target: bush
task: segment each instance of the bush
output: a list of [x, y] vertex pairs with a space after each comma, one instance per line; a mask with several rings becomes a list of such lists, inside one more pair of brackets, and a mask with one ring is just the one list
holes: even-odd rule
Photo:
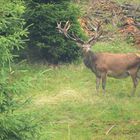
[[[39, 130], [36, 123], [29, 114], [23, 112], [19, 113], [19, 110], [23, 107], [25, 103], [24, 101], [20, 102], [15, 99], [15, 94], [20, 94], [22, 93], [22, 89], [19, 89], [19, 82], [18, 84], [14, 83], [13, 84], [10, 82], [12, 77], [9, 75], [8, 74], [5, 69], [5, 72], [0, 74], [1, 78], [0, 83], [0, 140], [31, 140], [37, 137], [38, 131]], [[20, 86], [23, 86], [23, 83], [20, 83]], [[17, 89], [19, 90], [16, 90]]]
[[1, 0], [0, 5], [0, 11], [1, 15], [0, 18], [0, 140], [24, 140], [33, 139], [35, 136], [36, 128], [29, 115], [24, 113], [19, 115], [18, 111], [16, 112], [17, 109], [20, 105], [14, 98], [17, 93], [21, 92], [21, 90], [15, 90], [19, 84], [19, 82], [17, 86], [13, 81], [13, 76], [12, 78], [11, 68], [10, 64], [13, 60], [15, 52], [16, 51], [22, 48], [25, 48], [23, 47], [24, 41], [21, 39], [25, 36], [27, 36], [27, 29], [22, 28], [25, 26], [25, 22], [22, 16], [25, 10], [25, 7], [23, 2], [19, 0], [14, 0], [12, 3], [11, 0], [4, 1], [6, 0]]
[[63, 35], [60, 35], [56, 29], [56, 24], [59, 20], [64, 22], [68, 20], [72, 21], [72, 27], [71, 31], [75, 32], [79, 35], [82, 36], [82, 32], [80, 28], [80, 26], [77, 20], [80, 15], [80, 12], [79, 7], [69, 2], [60, 1], [58, 4], [57, 1], [49, 3], [42, 3], [42, 0], [41, 3], [37, 3], [33, 2], [28, 4], [28, 9], [25, 15], [26, 20], [28, 25], [32, 24], [32, 25], [29, 30], [30, 32], [30, 36], [29, 34], [30, 41], [28, 45], [32, 53], [33, 53], [38, 56], [40, 56], [47, 59], [48, 62], [53, 63], [66, 62], [70, 62], [76, 59], [80, 56], [80, 52], [79, 49], [74, 42], [70, 41], [62, 36]]

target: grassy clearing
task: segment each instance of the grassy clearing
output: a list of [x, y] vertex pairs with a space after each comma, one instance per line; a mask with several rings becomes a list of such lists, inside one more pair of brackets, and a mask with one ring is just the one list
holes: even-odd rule
[[[42, 140], [51, 139], [49, 140], [58, 140], [66, 139], [79, 140], [104, 139], [126, 139], [139, 138], [140, 124], [140, 110], [139, 112], [140, 104], [138, 94], [140, 89], [138, 88], [136, 97], [129, 97], [129, 93], [131, 89], [131, 79], [122, 80], [108, 79], [107, 91], [107, 95], [103, 96], [101, 92], [99, 96], [95, 93], [95, 78], [93, 74], [89, 71], [82, 65], [77, 66], [73, 65], [68, 66], [63, 66], [57, 69], [52, 69], [44, 74], [40, 77], [34, 80], [32, 84], [39, 85], [34, 87], [28, 92], [28, 96], [25, 97], [32, 96], [32, 103], [21, 111], [30, 112], [42, 126], [43, 127], [41, 131], [40, 138]], [[114, 125], [116, 125], [107, 136], [105, 134], [109, 128]], [[45, 69], [44, 65], [41, 69]], [[34, 76], [35, 72], [31, 74]]]
[[[131, 140], [133, 139], [138, 140], [140, 136], [140, 110], [139, 112], [140, 105], [139, 98], [140, 92], [140, 85], [137, 89], [136, 96], [131, 98], [129, 95], [132, 87], [132, 83], [130, 78], [122, 80], [117, 80], [112, 78], [108, 78], [107, 87], [107, 95], [103, 96], [101, 90], [100, 94], [96, 94], [95, 85], [95, 77], [93, 73], [89, 70], [82, 64], [75, 64], [65, 65], [55, 68], [51, 68], [40, 64], [34, 65], [23, 65], [23, 64], [17, 67], [19, 72], [15, 72], [15, 78], [20, 80], [25, 78], [26, 85], [30, 87], [27, 93], [19, 97], [20, 100], [24, 100], [31, 97], [31, 102], [24, 107], [17, 111], [30, 113], [33, 117], [33, 118], [42, 128], [40, 132], [39, 140], [117, 140], [115, 139], [124, 140]], [[121, 43], [111, 48], [112, 52], [115, 52], [116, 46], [119, 53], [120, 48], [126, 52], [135, 51], [135, 49], [129, 46], [127, 46]], [[108, 44], [97, 43], [94, 48], [95, 51], [108, 50]], [[112, 46], [114, 44], [108, 43]]]

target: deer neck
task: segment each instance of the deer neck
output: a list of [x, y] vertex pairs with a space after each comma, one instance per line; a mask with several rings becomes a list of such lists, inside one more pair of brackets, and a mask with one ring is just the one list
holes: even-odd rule
[[83, 50], [83, 54], [84, 58], [88, 58], [96, 56], [95, 55], [95, 53], [93, 51], [89, 50]]
[[91, 64], [92, 62], [92, 65], [95, 61], [97, 56], [95, 55], [97, 54], [90, 50], [88, 51], [83, 53], [84, 61], [90, 63]]
[[83, 54], [84, 58], [83, 60], [85, 65], [95, 73], [97, 73], [96, 70], [96, 66], [95, 65], [97, 58], [96, 53], [95, 53], [90, 50], [89, 51]]

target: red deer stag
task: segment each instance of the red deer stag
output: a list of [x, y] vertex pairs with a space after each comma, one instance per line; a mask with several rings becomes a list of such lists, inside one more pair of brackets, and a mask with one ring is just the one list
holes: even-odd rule
[[140, 78], [140, 75], [138, 75], [140, 66], [140, 57], [138, 54], [134, 53], [126, 53], [128, 54], [122, 53], [115, 54], [113, 53], [96, 53], [92, 51], [91, 50], [92, 45], [100, 38], [102, 34], [101, 27], [101, 23], [98, 22], [98, 26], [94, 27], [94, 29], [96, 32], [88, 41], [84, 41], [74, 34], [72, 32], [71, 36], [68, 32], [69, 29], [71, 25], [68, 20], [66, 23], [63, 28], [60, 21], [60, 23], [57, 23], [57, 27], [56, 27], [60, 33], [62, 33], [65, 37], [70, 39], [76, 42], [79, 47], [82, 48], [84, 59], [84, 64], [95, 74], [96, 78], [96, 87], [97, 93], [99, 88], [100, 82], [102, 79], [102, 87], [104, 95], [105, 93], [105, 89], [107, 76], [117, 78], [125, 78], [129, 76], [131, 76], [133, 82], [133, 86], [132, 95], [135, 93], [138, 82], [138, 78]]

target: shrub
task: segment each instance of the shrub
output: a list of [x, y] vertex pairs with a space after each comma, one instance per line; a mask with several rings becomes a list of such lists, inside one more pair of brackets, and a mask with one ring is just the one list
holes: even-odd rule
[[80, 26], [77, 20], [80, 15], [80, 11], [78, 6], [71, 3], [67, 1], [66, 2], [62, 1], [57, 2], [57, 1], [49, 3], [50, 2], [44, 3], [43, 3], [39, 1], [38, 3], [33, 2], [28, 4], [28, 9], [25, 15], [26, 20], [28, 25], [32, 24], [32, 25], [29, 30], [30, 32], [30, 36], [29, 34], [30, 41], [28, 45], [32, 53], [47, 59], [48, 62], [53, 63], [66, 62], [70, 62], [76, 59], [80, 56], [80, 52], [79, 49], [74, 42], [68, 40], [61, 35], [60, 35], [56, 29], [56, 24], [59, 20], [64, 22], [68, 20], [72, 22], [72, 31], [81, 36], [82, 36], [82, 32], [80, 28]]
[[[15, 90], [17, 85], [11, 81], [13, 78], [11, 72], [11, 68], [10, 64], [12, 61], [15, 55], [15, 51], [20, 50], [18, 49], [23, 48], [24, 41], [22, 39], [23, 36], [27, 36], [27, 29], [22, 28], [25, 26], [25, 22], [22, 16], [25, 10], [25, 7], [23, 2], [19, 0], [14, 0], [13, 2], [10, 0], [4, 1], [6, 0], [1, 0], [0, 5], [0, 14], [1, 12], [0, 21], [0, 78], [0, 129], [0, 139], [3, 140], [22, 140], [33, 139], [35, 133], [33, 133], [36, 129], [35, 125], [31, 120], [30, 116], [29, 115], [24, 113], [24, 114], [16, 112], [17, 108], [20, 106], [14, 98], [16, 93], [20, 93], [20, 90]], [[10, 67], [10, 72], [9, 70]]]

